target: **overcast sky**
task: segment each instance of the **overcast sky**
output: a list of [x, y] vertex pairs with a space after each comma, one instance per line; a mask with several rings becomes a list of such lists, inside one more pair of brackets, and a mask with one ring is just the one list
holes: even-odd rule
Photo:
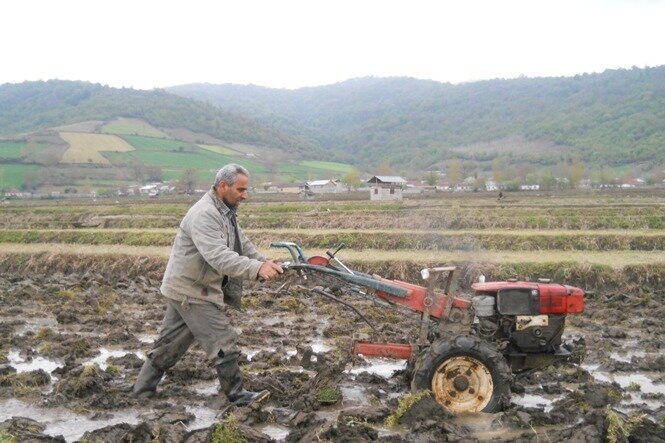
[[0, 3], [0, 84], [29, 80], [66, 79], [145, 89], [197, 82], [251, 84], [280, 88], [293, 88], [329, 84], [364, 76], [406, 76], [454, 83], [497, 78], [565, 76], [608, 69], [665, 65], [665, 0], [486, 0], [429, 1], [357, 0], [186, 1], [112, 0], [10, 0]]

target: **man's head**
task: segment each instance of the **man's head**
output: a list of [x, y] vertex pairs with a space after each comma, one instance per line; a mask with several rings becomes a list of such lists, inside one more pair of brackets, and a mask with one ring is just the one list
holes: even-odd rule
[[224, 166], [217, 172], [213, 188], [217, 196], [230, 208], [235, 209], [240, 202], [246, 199], [249, 186], [249, 173], [246, 168], [236, 164], [229, 164]]

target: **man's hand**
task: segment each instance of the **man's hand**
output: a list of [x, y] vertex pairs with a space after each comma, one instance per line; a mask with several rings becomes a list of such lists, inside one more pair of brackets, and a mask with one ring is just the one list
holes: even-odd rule
[[284, 272], [280, 264], [275, 262], [272, 260], [268, 260], [263, 263], [258, 272], [258, 276], [260, 279], [269, 280], [278, 276]]

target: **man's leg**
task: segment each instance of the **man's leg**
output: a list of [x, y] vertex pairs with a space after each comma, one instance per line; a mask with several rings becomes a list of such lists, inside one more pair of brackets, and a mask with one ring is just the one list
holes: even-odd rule
[[216, 369], [222, 390], [230, 401], [240, 406], [250, 404], [257, 401], [265, 400], [270, 394], [267, 390], [256, 392], [247, 391], [243, 389], [242, 378], [238, 364], [239, 350], [237, 344], [237, 334], [225, 313], [218, 307], [210, 302], [205, 304], [190, 304], [187, 309], [176, 306], [182, 318], [197, 341], [206, 353], [208, 359]]
[[141, 398], [155, 396], [156, 388], [166, 370], [175, 365], [188, 349], [194, 338], [187, 325], [176, 308], [179, 304], [175, 302], [168, 302], [159, 337], [155, 342], [142, 367], [137, 380], [132, 389], [133, 395]]

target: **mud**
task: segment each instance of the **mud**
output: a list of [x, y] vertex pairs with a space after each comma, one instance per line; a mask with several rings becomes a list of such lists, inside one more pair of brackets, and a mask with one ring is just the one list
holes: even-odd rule
[[[183, 442], [228, 441], [233, 437], [253, 441], [394, 441], [662, 441], [665, 431], [665, 322], [664, 292], [635, 285], [589, 295], [585, 314], [568, 319], [565, 336], [585, 356], [581, 365], [564, 362], [539, 370], [514, 375], [512, 404], [502, 413], [452, 416], [426, 395], [394, 419], [403, 399], [410, 394], [409, 369], [404, 361], [363, 358], [349, 354], [354, 334], [372, 334], [373, 339], [394, 342], [415, 342], [419, 324], [418, 315], [386, 308], [371, 301], [338, 293], [346, 301], [351, 302], [374, 324], [375, 332], [352, 311], [298, 286], [277, 292], [278, 285], [248, 287], [243, 303], [246, 312], [228, 311], [240, 335], [241, 361], [247, 390], [270, 389], [271, 397], [265, 404], [242, 408], [231, 407], [217, 391], [217, 380], [202, 351], [195, 344], [181, 361], [165, 375], [155, 399], [136, 400], [126, 395], [158, 330], [164, 309], [155, 272], [120, 272], [112, 273], [78, 269], [30, 274], [11, 269], [0, 270], [0, 437], [20, 441], [144, 441]], [[316, 289], [329, 291], [325, 284]]]

